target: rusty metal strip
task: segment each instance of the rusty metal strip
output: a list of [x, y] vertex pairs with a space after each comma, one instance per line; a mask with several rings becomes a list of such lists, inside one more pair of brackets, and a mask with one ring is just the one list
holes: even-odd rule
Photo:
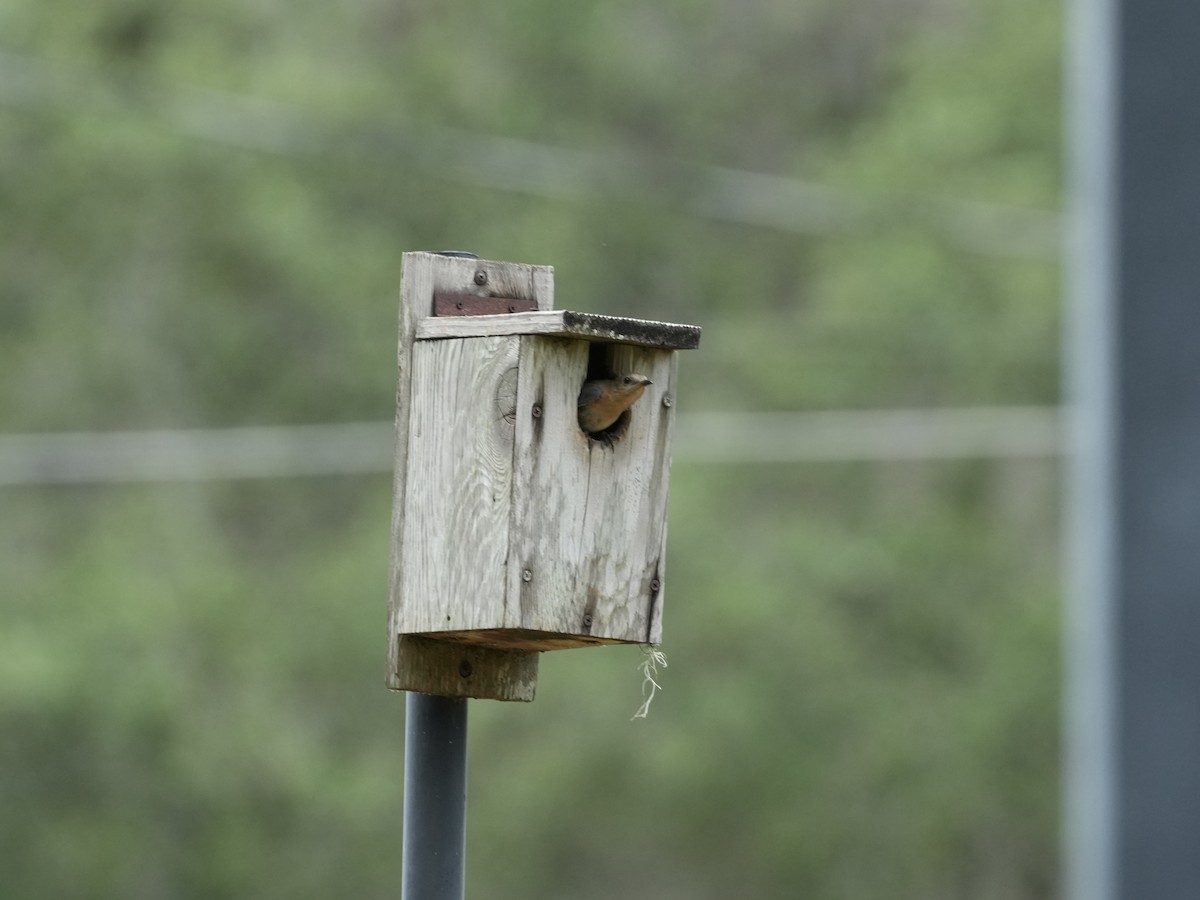
[[500, 297], [490, 297], [457, 293], [435, 293], [434, 298], [434, 316], [474, 316], [504, 314], [518, 312], [537, 311], [537, 301], [524, 299]]

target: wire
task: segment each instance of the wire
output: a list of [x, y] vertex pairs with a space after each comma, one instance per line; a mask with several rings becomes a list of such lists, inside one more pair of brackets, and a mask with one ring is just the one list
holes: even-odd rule
[[761, 413], [696, 413], [679, 415], [672, 441], [674, 455], [682, 461], [704, 463], [735, 463], [868, 461], [889, 462], [909, 460], [984, 458], [1053, 458], [1063, 453], [1059, 411], [1052, 407], [983, 407], [979, 408]]
[[0, 485], [69, 484], [150, 481], [157, 482], [257, 478], [373, 474], [390, 470], [393, 427], [389, 422], [346, 424], [48, 434], [0, 436]]
[[[0, 486], [187, 481], [384, 474], [393, 471], [393, 425], [389, 421], [340, 424], [199, 429], [0, 435]], [[682, 464], [814, 463], [859, 461], [890, 462], [921, 460], [1055, 458], [1062, 453], [1059, 410], [1052, 407], [987, 407], [951, 409], [678, 414], [672, 445], [673, 457]]]
[[108, 111], [115, 108], [155, 117], [182, 135], [238, 149], [296, 159], [337, 158], [393, 170], [401, 163], [437, 177], [489, 188], [567, 201], [614, 196], [641, 201], [653, 198], [702, 219], [814, 236], [870, 234], [913, 225], [935, 233], [950, 246], [972, 253], [1011, 258], [1056, 259], [1060, 249], [1061, 216], [1054, 212], [979, 203], [950, 202], [903, 195], [871, 200], [828, 185], [610, 148], [599, 151], [580, 150], [426, 124], [336, 120], [265, 99], [193, 87], [114, 80], [26, 56], [0, 51], [0, 103], [37, 110]]

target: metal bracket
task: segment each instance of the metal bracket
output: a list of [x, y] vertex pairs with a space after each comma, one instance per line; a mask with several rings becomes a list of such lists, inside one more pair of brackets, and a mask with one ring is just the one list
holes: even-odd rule
[[505, 314], [510, 313], [536, 311], [538, 308], [536, 300], [514, 298], [481, 296], [472, 294], [454, 293], [434, 293], [434, 316], [475, 316]]

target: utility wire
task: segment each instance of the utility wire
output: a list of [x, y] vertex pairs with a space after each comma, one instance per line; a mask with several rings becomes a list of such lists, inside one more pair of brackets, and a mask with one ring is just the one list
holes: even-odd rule
[[560, 200], [579, 201], [603, 196], [662, 202], [701, 219], [813, 236], [867, 234], [914, 226], [936, 234], [949, 245], [968, 252], [1001, 257], [1056, 259], [1059, 253], [1061, 220], [1058, 213], [991, 204], [951, 202], [902, 195], [873, 200], [827, 185], [611, 148], [598, 151], [572, 149], [428, 124], [405, 124], [357, 120], [343, 121], [265, 99], [187, 86], [115, 79], [26, 56], [0, 51], [0, 103], [20, 108], [71, 113], [125, 111], [151, 116], [181, 134], [233, 148], [295, 159], [329, 158], [392, 169], [402, 166], [459, 183]]
[[[393, 470], [393, 425], [389, 421], [343, 424], [48, 434], [0, 435], [0, 486], [189, 481], [382, 474]], [[672, 447], [673, 459], [682, 464], [738, 464], [979, 459], [1051, 459], [1061, 455], [1060, 413], [1055, 407], [985, 407], [952, 409], [754, 413], [680, 413], [677, 418]]]
[[16, 435], [0, 435], [0, 485], [74, 484], [120, 482], [157, 482], [373, 474], [391, 470], [393, 425], [385, 422], [324, 425], [283, 426]]
[[672, 443], [673, 455], [681, 461], [700, 463], [737, 463], [941, 460], [972, 458], [1051, 458], [1062, 453], [1059, 409], [1052, 407], [982, 407], [966, 408], [760, 413], [695, 413], [679, 415]]

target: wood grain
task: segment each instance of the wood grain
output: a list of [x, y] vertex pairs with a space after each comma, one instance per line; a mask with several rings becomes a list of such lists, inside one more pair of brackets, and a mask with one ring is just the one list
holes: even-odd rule
[[528, 336], [522, 340], [518, 383], [512, 536], [505, 626], [614, 641], [657, 642], [661, 637], [662, 562], [665, 537], [670, 435], [674, 407], [662, 404], [663, 396], [674, 397], [676, 368], [672, 352], [629, 345], [612, 346], [614, 372], [641, 372], [655, 383], [633, 407], [630, 429], [611, 446], [590, 439], [577, 427], [575, 402], [587, 369], [588, 343]]
[[413, 635], [402, 635], [397, 638], [399, 667], [394, 677], [396, 689], [417, 691], [444, 696], [530, 702], [535, 698], [539, 653], [455, 643]]
[[[389, 578], [389, 628], [387, 682], [390, 688], [420, 690], [420, 687], [402, 687], [399, 673], [403, 664], [407, 685], [420, 684], [412, 678], [414, 672], [426, 672], [431, 688], [445, 681], [439, 668], [446, 661], [437, 653], [426, 653], [419, 644], [409, 644], [398, 639], [401, 615], [406, 603], [402, 575], [406, 542], [404, 520], [408, 479], [409, 431], [409, 414], [412, 404], [412, 357], [418, 321], [431, 316], [435, 292], [450, 292], [517, 297], [536, 301], [539, 310], [552, 310], [554, 300], [554, 280], [552, 267], [441, 256], [424, 252], [404, 254], [401, 281], [397, 359], [396, 431], [392, 523], [392, 551]], [[477, 678], [478, 696], [486, 696], [486, 665]], [[498, 699], [507, 689], [501, 679], [495, 682], [495, 694]], [[503, 669], [497, 664], [493, 666], [498, 680]], [[482, 286], [475, 282], [480, 271], [485, 282]]]
[[405, 500], [404, 529], [413, 539], [406, 544], [402, 575], [402, 594], [406, 599], [396, 623], [400, 633], [414, 633], [494, 627], [502, 618], [512, 487], [514, 424], [496, 404], [507, 371], [517, 368], [519, 340], [518, 336], [418, 342], [414, 345], [408, 461], [408, 488]]

